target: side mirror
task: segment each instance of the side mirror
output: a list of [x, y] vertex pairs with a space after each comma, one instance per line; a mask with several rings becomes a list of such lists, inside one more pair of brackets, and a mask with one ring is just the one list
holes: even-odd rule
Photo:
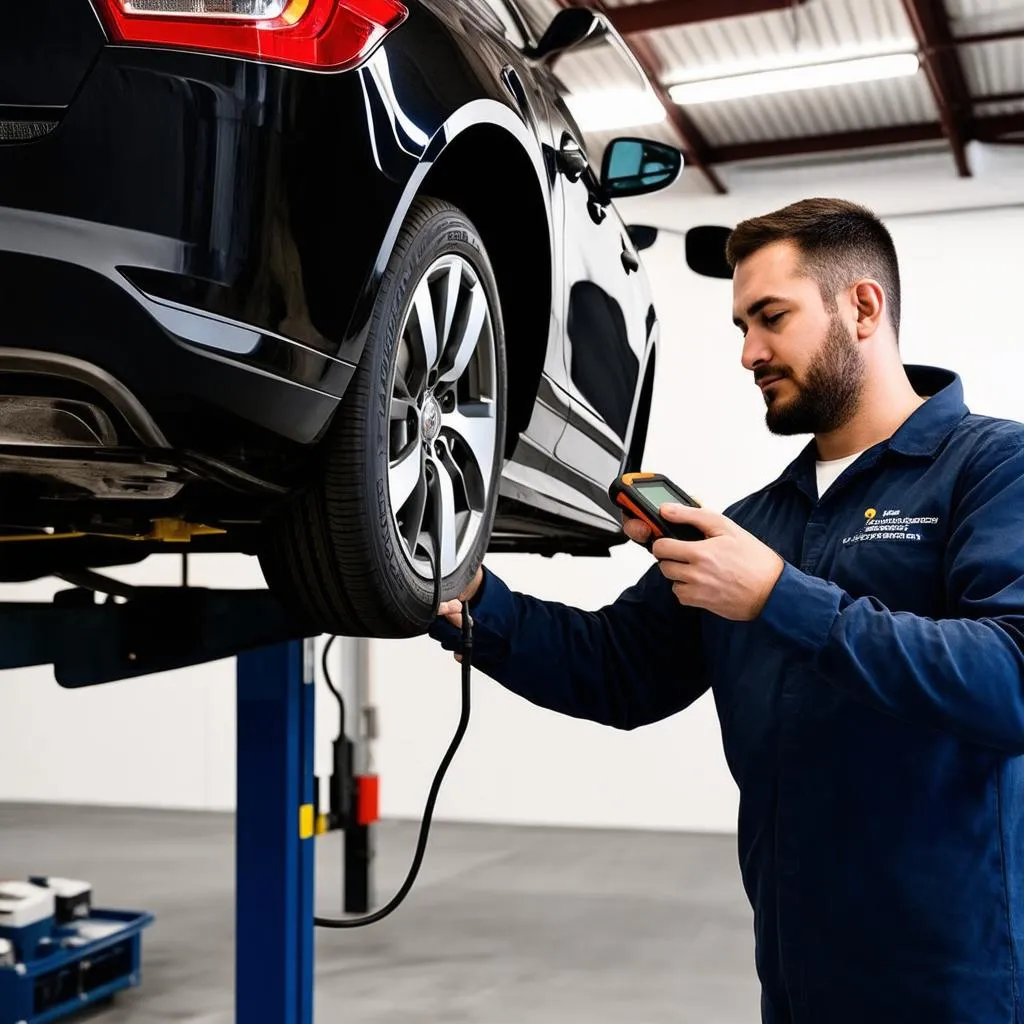
[[566, 51], [601, 41], [608, 34], [609, 26], [605, 18], [586, 7], [572, 7], [559, 10], [548, 26], [536, 47], [527, 49], [524, 54], [533, 60], [548, 61]]
[[723, 279], [731, 279], [734, 275], [726, 257], [726, 245], [733, 229], [727, 227], [712, 225], [702, 225], [687, 230], [685, 238], [685, 249], [686, 261], [691, 270], [702, 276]]
[[647, 194], [666, 188], [677, 180], [683, 168], [683, 156], [679, 149], [662, 143], [636, 138], [615, 138], [606, 148], [602, 164], [601, 187], [610, 199]]

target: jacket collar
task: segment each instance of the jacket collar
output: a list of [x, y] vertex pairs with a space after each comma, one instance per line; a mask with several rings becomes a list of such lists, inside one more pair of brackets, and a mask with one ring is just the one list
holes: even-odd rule
[[919, 395], [931, 397], [909, 417], [889, 440], [888, 446], [902, 454], [934, 456], [956, 426], [970, 412], [965, 404], [961, 379], [953, 372], [939, 368], [924, 366], [906, 366], [906, 370], [912, 386]]
[[[888, 450], [911, 456], [923, 456], [934, 457], [939, 448], [969, 411], [964, 402], [962, 380], [953, 372], [942, 368], [907, 364], [904, 368], [915, 391], [928, 400], [910, 415], [891, 437], [881, 442], [860, 457], [872, 464]], [[816, 442], [812, 439], [774, 483], [793, 482], [816, 500], [817, 490], [815, 479], [817, 452]]]

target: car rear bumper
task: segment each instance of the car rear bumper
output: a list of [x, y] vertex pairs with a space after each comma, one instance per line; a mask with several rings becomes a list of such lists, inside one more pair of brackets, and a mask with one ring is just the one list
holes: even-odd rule
[[383, 149], [369, 122], [361, 72], [321, 76], [211, 55], [109, 46], [101, 50], [71, 101], [45, 136], [16, 144], [0, 144], [0, 345], [84, 359], [114, 377], [139, 400], [172, 444], [230, 457], [233, 450], [309, 444], [320, 436], [348, 385], [359, 357], [371, 282], [409, 167], [380, 168]]
[[[0, 208], [0, 306], [3, 310], [3, 347], [37, 352], [50, 365], [50, 376], [61, 376], [61, 357], [88, 362], [110, 377], [118, 389], [130, 393], [173, 445], [211, 451], [231, 444], [216, 432], [227, 431], [244, 440], [247, 425], [297, 443], [310, 443], [320, 434], [350, 379], [355, 367], [282, 335], [148, 294], [133, 284], [127, 275], [135, 270], [173, 275], [182, 262], [184, 243], [146, 233], [50, 214]], [[14, 368], [0, 360], [0, 379]]]

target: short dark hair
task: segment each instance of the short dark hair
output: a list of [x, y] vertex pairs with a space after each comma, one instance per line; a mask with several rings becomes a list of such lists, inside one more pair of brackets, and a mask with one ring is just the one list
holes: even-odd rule
[[794, 203], [773, 212], [746, 220], [738, 224], [729, 236], [726, 256], [731, 267], [769, 244], [784, 241], [794, 241], [800, 253], [801, 271], [817, 281], [827, 308], [835, 309], [835, 294], [864, 276], [878, 281], [886, 295], [889, 319], [898, 340], [900, 321], [900, 276], [896, 250], [889, 232], [873, 212], [852, 202], [831, 198], [809, 198]]

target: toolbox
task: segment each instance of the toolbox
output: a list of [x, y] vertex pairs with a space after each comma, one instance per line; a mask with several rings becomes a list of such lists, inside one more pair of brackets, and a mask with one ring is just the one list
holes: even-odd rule
[[14, 962], [0, 961], [0, 1024], [50, 1024], [92, 1004], [108, 999], [119, 991], [140, 985], [141, 977], [141, 932], [155, 920], [150, 913], [95, 908], [90, 907], [86, 916], [67, 916], [63, 922], [53, 917], [48, 934], [33, 937], [33, 947], [22, 951]]

